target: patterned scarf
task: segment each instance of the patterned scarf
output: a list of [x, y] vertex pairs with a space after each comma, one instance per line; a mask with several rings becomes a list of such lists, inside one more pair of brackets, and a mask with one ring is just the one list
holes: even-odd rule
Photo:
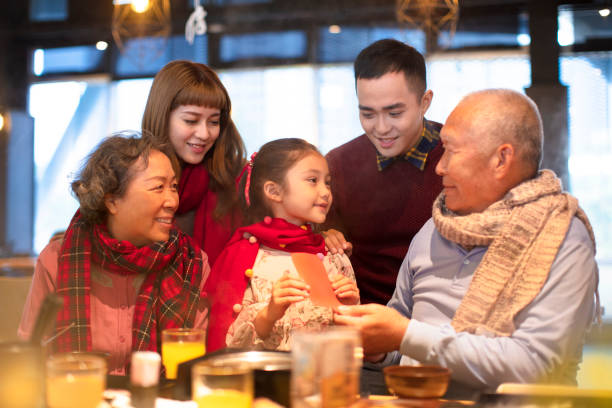
[[513, 188], [499, 201], [494, 203], [482, 212], [461, 216], [446, 210], [443, 193], [438, 196], [433, 207], [433, 219], [439, 233], [447, 239], [469, 249], [475, 246], [489, 246], [487, 251], [474, 273], [472, 281], [451, 323], [457, 332], [464, 331], [478, 334], [491, 333], [500, 336], [510, 336], [515, 329], [513, 318], [536, 297], [547, 279], [551, 266], [564, 239], [574, 216], [578, 217], [585, 225], [594, 244], [593, 231], [586, 215], [578, 206], [577, 199], [561, 191], [561, 183], [552, 171], [544, 170], [535, 178], [524, 182]]
[[55, 341], [58, 351], [87, 351], [92, 349], [90, 292], [91, 288], [91, 263], [101, 266], [103, 270], [118, 274], [147, 274], [136, 300], [133, 320], [132, 349], [158, 351], [159, 334], [163, 328], [192, 327], [200, 297], [199, 289], [202, 277], [202, 259], [200, 250], [193, 245], [190, 238], [173, 228], [168, 241], [156, 243], [139, 249], [127, 241], [118, 241], [110, 236], [105, 225], [88, 226], [77, 211], [65, 234], [58, 260], [57, 293], [64, 297], [64, 307], [58, 314], [56, 328], [57, 332], [72, 326]]

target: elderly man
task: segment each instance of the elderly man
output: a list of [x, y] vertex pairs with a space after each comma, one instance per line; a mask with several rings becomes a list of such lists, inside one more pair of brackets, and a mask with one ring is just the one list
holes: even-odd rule
[[382, 364], [395, 364], [412, 360], [426, 364], [439, 364], [452, 369], [452, 379], [475, 389], [492, 389], [504, 382], [548, 382], [574, 384], [585, 334], [600, 311], [596, 295], [598, 278], [593, 233], [588, 220], [573, 197], [562, 191], [559, 179], [549, 170], [539, 171], [543, 135], [541, 119], [536, 105], [527, 97], [515, 91], [498, 89], [475, 92], [465, 97], [453, 111], [440, 132], [445, 151], [435, 170], [443, 179], [444, 189], [433, 205], [433, 216], [416, 235], [400, 269], [394, 294], [387, 307], [374, 304], [338, 308], [336, 323], [357, 326], [362, 330], [365, 351], [372, 360], [381, 360]]

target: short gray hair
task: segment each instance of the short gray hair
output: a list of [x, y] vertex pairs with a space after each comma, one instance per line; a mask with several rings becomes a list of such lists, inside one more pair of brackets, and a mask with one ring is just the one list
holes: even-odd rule
[[543, 126], [541, 117], [537, 106], [531, 98], [519, 92], [508, 89], [488, 89], [471, 93], [464, 97], [460, 103], [468, 103], [477, 113], [476, 119], [483, 127], [483, 132], [487, 133], [486, 137], [490, 143], [509, 143], [513, 145], [518, 153], [518, 155], [526, 166], [525, 171], [528, 177], [535, 177], [540, 167], [542, 157], [543, 137]]

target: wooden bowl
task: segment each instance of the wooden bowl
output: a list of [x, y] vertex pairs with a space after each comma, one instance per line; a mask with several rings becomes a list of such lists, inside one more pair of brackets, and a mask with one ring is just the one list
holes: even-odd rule
[[450, 370], [444, 367], [431, 365], [427, 366], [402, 366], [396, 365], [383, 368], [384, 377], [388, 390], [393, 394], [401, 398], [441, 398], [446, 392], [450, 378]]

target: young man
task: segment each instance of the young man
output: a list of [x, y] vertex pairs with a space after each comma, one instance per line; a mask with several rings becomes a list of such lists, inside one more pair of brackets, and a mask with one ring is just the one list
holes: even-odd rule
[[436, 169], [443, 179], [444, 190], [434, 204], [433, 216], [415, 236], [400, 270], [394, 295], [387, 307], [375, 304], [340, 308], [335, 323], [355, 325], [362, 330], [364, 352], [371, 355], [396, 350], [387, 355], [383, 364], [396, 364], [407, 358], [426, 364], [438, 364], [450, 368], [453, 380], [467, 388], [493, 390], [503, 382], [576, 384], [576, 372], [580, 361], [585, 334], [600, 311], [596, 296], [598, 277], [593, 234], [589, 221], [572, 196], [562, 191], [559, 179], [549, 170], [539, 171], [543, 134], [540, 115], [533, 101], [518, 92], [498, 89], [475, 92], [463, 99], [447, 119], [441, 133], [445, 151]]
[[375, 42], [360, 52], [354, 64], [360, 119], [365, 134], [329, 152], [327, 156], [332, 182], [333, 202], [326, 224], [326, 242], [331, 251], [352, 250], [351, 259], [360, 291], [362, 304], [372, 302], [386, 304], [393, 294], [398, 270], [414, 235], [431, 216], [432, 203], [441, 190], [441, 178], [433, 171], [442, 153], [439, 141], [440, 124], [423, 119], [434, 97], [432, 91], [426, 89], [426, 71], [424, 58], [417, 50], [399, 41], [386, 39]]

